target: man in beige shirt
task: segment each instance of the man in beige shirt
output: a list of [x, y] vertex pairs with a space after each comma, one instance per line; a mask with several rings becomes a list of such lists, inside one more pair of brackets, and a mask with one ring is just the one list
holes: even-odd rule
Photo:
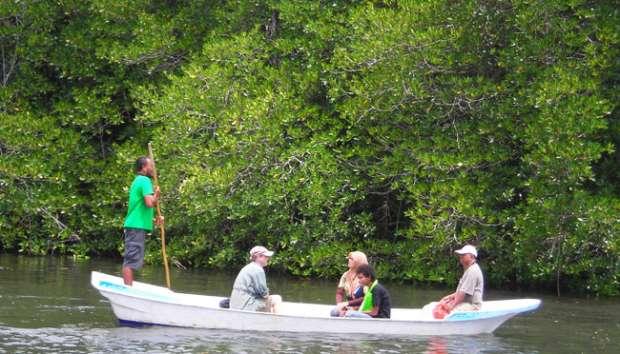
[[464, 273], [460, 280], [455, 292], [442, 298], [440, 302], [445, 304], [447, 308], [450, 312], [454, 310], [461, 311], [476, 311], [481, 309], [484, 283], [482, 272], [476, 261], [477, 257], [477, 251], [475, 247], [471, 245], [466, 245], [462, 248], [455, 251], [459, 256], [459, 260], [464, 269]]

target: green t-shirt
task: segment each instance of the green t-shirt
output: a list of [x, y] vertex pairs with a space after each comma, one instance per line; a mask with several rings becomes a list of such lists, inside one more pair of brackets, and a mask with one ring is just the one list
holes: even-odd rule
[[150, 178], [142, 175], [137, 175], [131, 185], [129, 192], [129, 200], [128, 211], [124, 225], [125, 228], [132, 228], [143, 229], [151, 232], [153, 228], [153, 222], [154, 212], [153, 208], [147, 207], [144, 201], [145, 196], [154, 194], [152, 182]]

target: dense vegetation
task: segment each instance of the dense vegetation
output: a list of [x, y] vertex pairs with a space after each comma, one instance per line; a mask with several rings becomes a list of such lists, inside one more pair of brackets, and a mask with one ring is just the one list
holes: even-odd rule
[[[459, 273], [452, 251], [466, 242], [477, 244], [490, 286], [538, 286], [581, 293], [616, 295], [620, 294], [620, 151], [620, 12], [613, 0], [329, 1], [98, 0], [32, 1], [7, 0], [0, 3], [0, 250], [35, 255], [54, 253], [117, 256], [122, 252], [121, 230], [135, 157], [146, 154], [146, 143], [153, 141], [163, 194], [170, 256], [177, 262], [190, 267], [238, 267], [253, 244], [264, 244], [277, 250], [273, 266], [299, 276], [335, 276], [343, 271], [347, 250], [365, 250], [383, 278], [453, 284]], [[150, 239], [148, 261], [160, 262], [158, 239]]]

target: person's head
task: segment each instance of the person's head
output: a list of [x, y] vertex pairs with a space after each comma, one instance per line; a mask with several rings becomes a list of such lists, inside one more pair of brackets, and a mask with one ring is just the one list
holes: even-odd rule
[[455, 252], [459, 257], [459, 261], [463, 267], [467, 267], [475, 262], [477, 257], [477, 250], [474, 246], [470, 245], [465, 245], [460, 249], [455, 251]]
[[376, 276], [373, 267], [368, 264], [363, 264], [359, 266], [358, 266], [356, 271], [358, 279], [360, 285], [365, 286], [369, 285], [376, 280]]
[[135, 163], [136, 173], [150, 177], [154, 176], [153, 175], [154, 167], [153, 161], [150, 158], [146, 157], [142, 157], [138, 158]]
[[266, 267], [268, 263], [271, 256], [273, 256], [274, 252], [270, 251], [266, 248], [262, 246], [254, 246], [250, 251], [250, 260], [258, 264], [262, 267]]
[[360, 265], [368, 264], [367, 258], [365, 254], [362, 252], [358, 251], [354, 251], [349, 253], [347, 257], [348, 261], [348, 266], [349, 270], [355, 271]]

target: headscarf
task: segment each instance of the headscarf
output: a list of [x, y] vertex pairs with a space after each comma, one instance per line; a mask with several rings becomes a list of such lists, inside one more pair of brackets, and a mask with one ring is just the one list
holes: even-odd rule
[[345, 282], [344, 286], [345, 294], [347, 298], [352, 298], [355, 291], [358, 286], [357, 269], [360, 265], [368, 264], [367, 257], [363, 252], [358, 251], [354, 251], [349, 253], [347, 258], [351, 258], [354, 262], [353, 267], [344, 273]]

